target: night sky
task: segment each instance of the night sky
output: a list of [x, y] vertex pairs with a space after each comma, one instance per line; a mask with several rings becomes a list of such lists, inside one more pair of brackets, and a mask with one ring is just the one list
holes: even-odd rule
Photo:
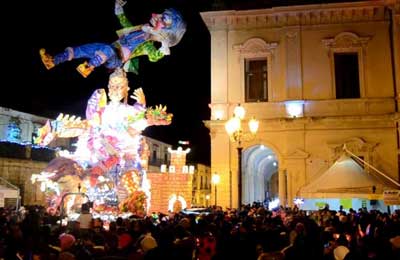
[[[116, 30], [122, 28], [114, 14], [114, 0], [42, 0], [7, 3], [3, 11], [13, 15], [2, 19], [3, 51], [4, 60], [2, 74], [3, 79], [0, 106], [47, 117], [56, 117], [60, 112], [73, 114], [84, 117], [87, 100], [95, 89], [107, 87], [109, 72], [105, 67], [96, 68], [87, 78], [83, 78], [75, 69], [84, 60], [75, 60], [61, 64], [47, 71], [40, 61], [39, 48], [45, 48], [51, 55], [64, 50], [66, 47], [95, 42], [111, 43], [117, 40]], [[155, 63], [149, 62], [146, 56], [140, 58], [139, 75], [129, 74], [131, 93], [135, 88], [142, 87], [149, 107], [159, 104], [167, 105], [168, 111], [174, 114], [171, 126], [148, 127], [144, 132], [145, 135], [164, 141], [177, 147], [179, 139], [190, 141], [191, 152], [188, 156], [188, 161], [195, 162], [209, 163], [210, 144], [209, 131], [201, 121], [210, 119], [210, 111], [208, 105], [210, 101], [210, 35], [200, 16], [199, 11], [207, 7], [204, 1], [144, 1], [140, 4], [133, 0], [129, 0], [124, 9], [132, 24], [148, 23], [151, 13], [160, 13], [166, 8], [173, 7], [181, 12], [187, 24], [187, 30], [182, 40], [178, 45], [171, 48], [171, 55], [166, 57]]]
[[[67, 47], [94, 42], [112, 43], [117, 39], [116, 30], [122, 28], [114, 14], [114, 0], [40, 0], [38, 1], [3, 1], [1, 11], [2, 58], [1, 82], [0, 106], [34, 114], [54, 118], [61, 112], [84, 116], [87, 100], [95, 89], [106, 88], [110, 72], [103, 67], [97, 68], [86, 80], [75, 69], [84, 60], [76, 60], [62, 64], [48, 71], [41, 63], [39, 55], [39, 48], [46, 48], [51, 55], [61, 51]], [[200, 12], [215, 9], [239, 9], [268, 8], [276, 6], [337, 2], [345, 2], [346, 0], [194, 0], [128, 0], [124, 9], [132, 24], [142, 24], [148, 22], [152, 13], [160, 13], [166, 8], [174, 7], [181, 12], [187, 24], [187, 30], [182, 40], [178, 45], [171, 48], [171, 55], [155, 63], [148, 62], [147, 57], [140, 57], [139, 75], [129, 74], [131, 92], [134, 88], [142, 87], [145, 92], [148, 106], [162, 104], [167, 105], [168, 111], [175, 114], [171, 126], [148, 127], [143, 134], [168, 143], [177, 148], [178, 140], [189, 140], [192, 151], [188, 156], [188, 161], [210, 163], [210, 141], [209, 132], [201, 122], [210, 118], [210, 111], [208, 105], [210, 101], [210, 35], [200, 16]]]

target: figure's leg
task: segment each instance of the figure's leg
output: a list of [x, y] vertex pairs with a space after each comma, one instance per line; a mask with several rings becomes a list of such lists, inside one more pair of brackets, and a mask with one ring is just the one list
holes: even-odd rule
[[66, 61], [69, 61], [75, 58], [74, 55], [74, 49], [71, 47], [67, 47], [63, 52], [59, 53], [58, 54], [54, 56], [54, 64], [57, 65]]
[[86, 77], [92, 72], [94, 68], [106, 63], [109, 59], [113, 59], [117, 56], [114, 50], [110, 45], [98, 43], [93, 43], [95, 44], [90, 44], [84, 45], [74, 48], [74, 58], [79, 58], [84, 57], [89, 58], [89, 61], [82, 64], [77, 67], [77, 69], [82, 75], [82, 76]]
[[54, 57], [47, 53], [45, 49], [40, 49], [40, 56], [43, 63], [47, 69], [50, 69], [57, 65], [66, 61], [69, 61], [75, 58], [74, 52], [74, 48], [70, 47], [67, 47], [63, 52], [59, 53], [56, 55]]
[[121, 60], [117, 55], [114, 55], [110, 57], [104, 65], [106, 68], [111, 69], [115, 69], [121, 67], [122, 67], [123, 64]]
[[113, 69], [122, 65], [122, 63], [119, 59], [113, 47], [107, 44], [99, 43], [93, 43], [89, 44], [85, 44], [80, 46], [66, 48], [65, 51], [58, 54], [53, 57], [46, 53], [45, 49], [40, 49], [40, 55], [43, 63], [48, 70], [59, 64], [73, 59], [86, 58], [90, 60], [82, 64], [77, 67], [77, 69], [82, 75], [82, 76], [86, 77], [97, 67], [105, 63], [106, 67]]

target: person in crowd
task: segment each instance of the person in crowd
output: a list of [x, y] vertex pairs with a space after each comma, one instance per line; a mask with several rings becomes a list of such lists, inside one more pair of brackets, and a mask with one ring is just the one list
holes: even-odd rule
[[79, 221], [79, 225], [81, 233], [82, 234], [87, 234], [92, 227], [92, 223], [93, 219], [92, 218], [92, 214], [90, 213], [90, 209], [89, 204], [85, 203], [81, 205], [81, 212], [77, 220], [78, 223]]

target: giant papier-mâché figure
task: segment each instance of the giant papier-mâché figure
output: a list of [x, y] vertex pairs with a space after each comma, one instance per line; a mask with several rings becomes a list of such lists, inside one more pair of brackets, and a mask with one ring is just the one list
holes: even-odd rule
[[143, 214], [150, 200], [149, 188], [145, 170], [147, 166], [149, 151], [146, 143], [141, 133], [146, 127], [153, 125], [170, 125], [173, 114], [168, 114], [164, 106], [146, 107], [146, 101], [142, 89], [136, 89], [131, 97], [137, 101], [134, 105], [127, 104], [128, 82], [125, 72], [119, 68], [110, 75], [108, 90], [109, 103], [107, 103], [106, 91], [102, 89], [95, 90], [87, 104], [85, 120], [71, 116], [62, 114], [55, 120], [47, 122], [45, 126], [40, 129], [35, 142], [41, 145], [46, 145], [55, 138], [78, 137], [77, 148], [73, 153], [63, 152], [60, 157], [54, 158], [40, 174], [33, 175], [32, 182], [41, 182], [41, 189], [46, 192], [46, 196], [49, 207], [56, 208], [60, 205], [61, 197], [77, 187], [81, 187], [81, 191], [87, 194], [94, 205], [95, 211], [116, 210], [118, 205], [120, 211], [124, 212], [128, 211], [139, 215]]
[[[153, 14], [149, 24], [133, 26], [129, 21], [125, 15], [122, 7], [125, 3], [120, 0], [116, 0], [115, 7], [115, 13], [124, 28], [116, 32], [120, 38], [112, 44], [100, 43], [91, 43], [73, 47], [67, 47], [65, 51], [53, 56], [49, 55], [44, 49], [40, 49], [40, 56], [46, 68], [50, 69], [59, 64], [73, 59], [84, 58], [89, 59], [76, 68], [85, 78], [97, 67], [103, 65], [108, 68], [113, 70], [122, 66], [126, 72], [133, 72], [137, 73], [138, 67], [138, 56], [147, 55], [150, 61], [155, 62], [162, 58], [166, 55], [170, 55], [170, 47], [175, 46], [182, 38], [186, 30], [186, 25], [178, 11], [172, 8], [167, 9], [161, 14]], [[154, 42], [161, 42], [161, 47], [157, 49], [154, 45]]]

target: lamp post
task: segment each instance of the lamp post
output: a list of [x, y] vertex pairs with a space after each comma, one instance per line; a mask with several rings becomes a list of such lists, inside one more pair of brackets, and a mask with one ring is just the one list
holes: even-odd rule
[[254, 138], [258, 130], [259, 123], [260, 122], [253, 117], [248, 121], [248, 125], [250, 133], [245, 133], [242, 127], [242, 121], [244, 121], [244, 117], [246, 112], [244, 108], [239, 104], [235, 107], [233, 117], [228, 120], [225, 125], [225, 129], [229, 136], [231, 141], [237, 144], [238, 168], [238, 209], [240, 209], [242, 201], [242, 152], [243, 148], [242, 145], [242, 141], [250, 140], [250, 139]]
[[218, 185], [220, 181], [220, 177], [218, 173], [214, 173], [212, 176], [212, 183], [214, 184], [215, 194], [215, 206], [217, 206], [217, 185]]
[[206, 206], [208, 209], [209, 204], [208, 201], [210, 200], [210, 196], [208, 193], [205, 197], [206, 201]]

